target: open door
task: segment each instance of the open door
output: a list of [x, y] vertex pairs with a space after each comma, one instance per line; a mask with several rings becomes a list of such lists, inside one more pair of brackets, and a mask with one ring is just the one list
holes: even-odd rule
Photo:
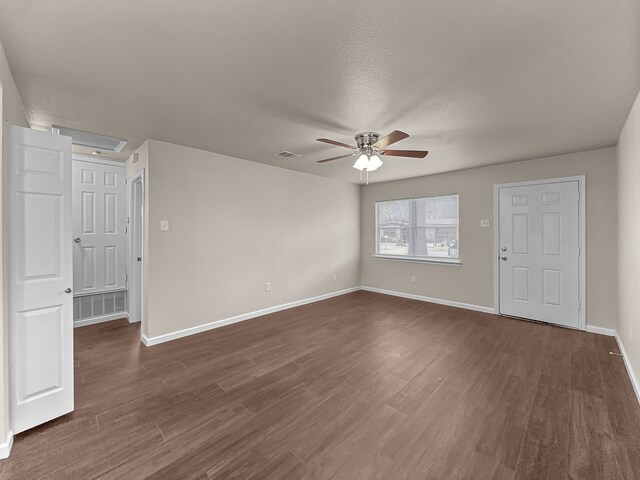
[[71, 138], [14, 126], [9, 126], [9, 171], [8, 180], [9, 202], [9, 310], [10, 416], [13, 433], [18, 433], [72, 411], [74, 407], [72, 291], [72, 242]]

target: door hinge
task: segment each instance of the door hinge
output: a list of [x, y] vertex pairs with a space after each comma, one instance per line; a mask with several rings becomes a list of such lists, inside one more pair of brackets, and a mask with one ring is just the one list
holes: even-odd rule
[[127, 185], [128, 181], [126, 177], [124, 179], [124, 185]]
[[581, 302], [578, 302], [578, 309], [580, 312], [581, 308]]

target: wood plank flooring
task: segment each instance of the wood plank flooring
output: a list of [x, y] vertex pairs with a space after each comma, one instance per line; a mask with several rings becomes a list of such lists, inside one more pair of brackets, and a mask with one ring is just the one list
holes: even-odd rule
[[640, 479], [640, 411], [621, 357], [608, 354], [618, 349], [612, 338], [367, 292], [357, 292], [148, 348], [141, 345], [139, 327], [123, 320], [75, 329], [76, 410], [71, 414], [16, 437], [11, 458], [0, 463], [0, 480], [109, 479], [217, 480], [224, 479], [391, 479]]

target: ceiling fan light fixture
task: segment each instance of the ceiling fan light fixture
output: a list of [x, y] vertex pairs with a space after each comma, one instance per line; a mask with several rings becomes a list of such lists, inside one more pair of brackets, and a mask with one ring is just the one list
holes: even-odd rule
[[381, 138], [379, 134], [374, 132], [365, 132], [355, 135], [356, 146], [324, 138], [317, 139], [317, 141], [346, 148], [356, 152], [316, 161], [322, 163], [356, 156], [358, 158], [353, 165], [353, 168], [360, 171], [362, 176], [362, 172], [371, 172], [376, 170], [384, 164], [380, 157], [383, 155], [391, 157], [424, 158], [429, 152], [425, 150], [402, 150], [388, 149], [387, 147], [409, 137], [407, 133], [396, 130]]
[[374, 154], [369, 159], [367, 166], [367, 171], [374, 171], [378, 169], [383, 163], [379, 156]]
[[352, 167], [358, 170], [363, 171], [368, 169], [369, 159], [367, 155], [363, 153], [358, 158]]

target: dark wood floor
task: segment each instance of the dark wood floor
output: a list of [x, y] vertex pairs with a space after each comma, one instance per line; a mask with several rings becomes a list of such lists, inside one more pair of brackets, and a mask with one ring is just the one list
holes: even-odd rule
[[608, 353], [618, 349], [612, 338], [366, 292], [358, 292], [148, 348], [139, 343], [139, 326], [120, 321], [76, 329], [76, 412], [16, 437], [11, 458], [0, 463], [0, 479], [246, 479], [566, 479], [640, 479], [640, 411], [621, 358]]

